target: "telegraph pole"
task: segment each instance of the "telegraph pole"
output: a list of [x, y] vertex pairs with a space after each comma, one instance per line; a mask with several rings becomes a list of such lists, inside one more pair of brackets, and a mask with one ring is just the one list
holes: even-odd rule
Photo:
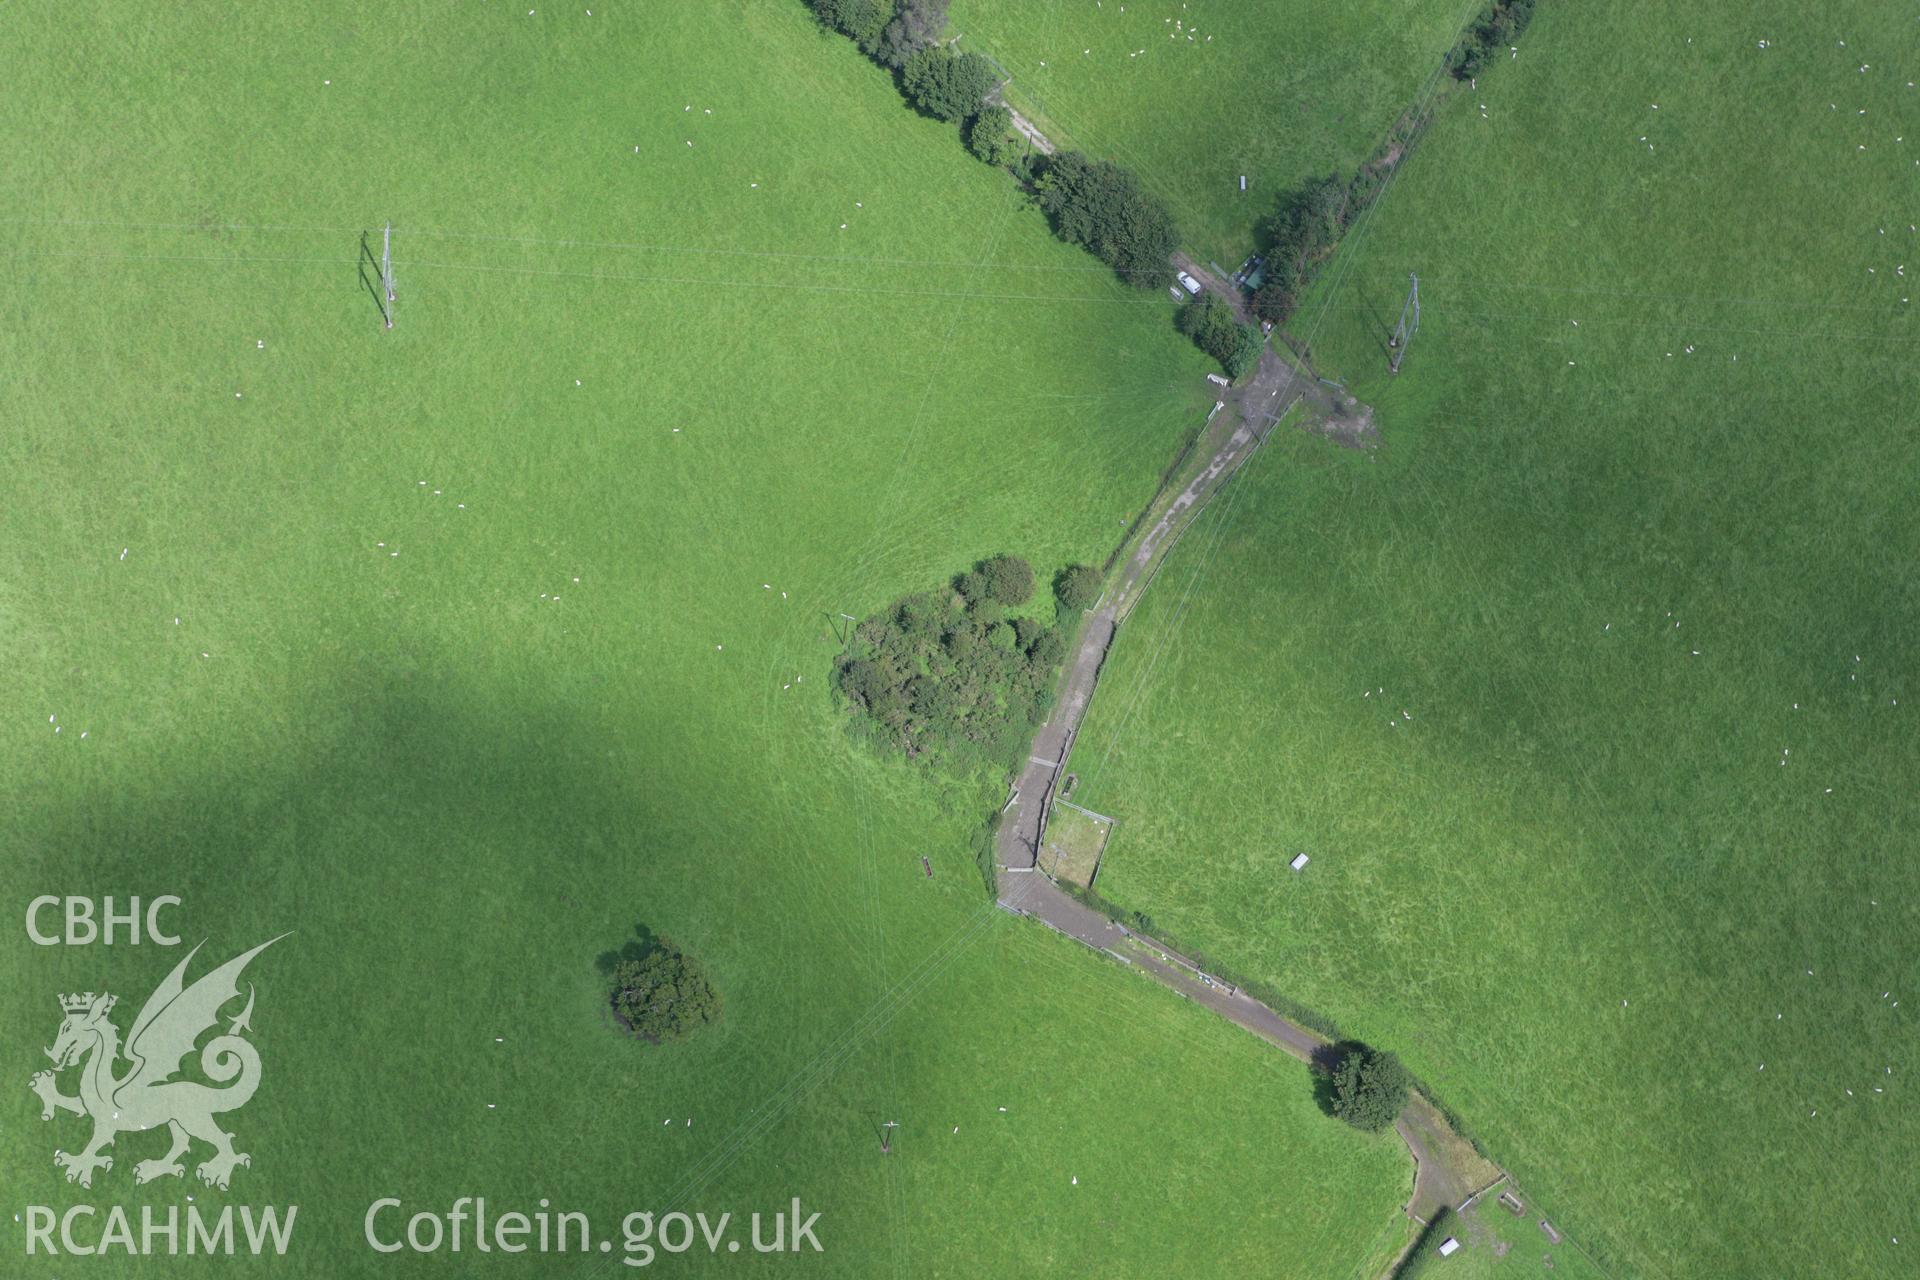
[[890, 1154], [890, 1143], [891, 1131], [899, 1126], [898, 1120], [883, 1123], [883, 1131], [882, 1154]]
[[1413, 340], [1419, 325], [1419, 303], [1417, 274], [1410, 274], [1410, 290], [1389, 345], [1390, 351], [1390, 372], [1397, 374], [1407, 349]]

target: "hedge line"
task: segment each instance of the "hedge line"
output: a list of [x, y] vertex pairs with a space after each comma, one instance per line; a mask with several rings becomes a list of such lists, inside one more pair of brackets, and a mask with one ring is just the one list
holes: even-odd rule
[[1011, 112], [988, 99], [999, 86], [998, 70], [990, 58], [970, 52], [957, 53], [939, 41], [946, 24], [948, 0], [804, 0], [822, 26], [852, 39], [868, 56], [892, 73], [903, 95], [926, 115], [960, 126], [962, 139], [971, 153], [985, 162], [1008, 169], [1033, 192], [1058, 236], [1090, 251], [1130, 284], [1147, 289], [1166, 283], [1179, 236], [1169, 209], [1126, 168], [1067, 150], [1051, 157], [1029, 153], [1014, 138]]
[[1495, 0], [1480, 12], [1448, 55], [1447, 64], [1457, 79], [1470, 79], [1478, 76], [1500, 51], [1514, 45], [1531, 21], [1537, 0]]

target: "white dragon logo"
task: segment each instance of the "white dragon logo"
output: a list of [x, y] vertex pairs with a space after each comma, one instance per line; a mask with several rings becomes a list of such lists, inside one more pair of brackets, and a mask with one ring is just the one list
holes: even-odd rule
[[[43, 1102], [42, 1120], [51, 1120], [57, 1110], [92, 1117], [95, 1132], [79, 1154], [56, 1150], [54, 1159], [69, 1181], [90, 1188], [95, 1170], [111, 1170], [112, 1157], [103, 1153], [119, 1133], [167, 1125], [173, 1145], [162, 1158], [139, 1161], [134, 1168], [137, 1183], [185, 1173], [180, 1160], [194, 1137], [214, 1147], [214, 1154], [196, 1168], [201, 1182], [225, 1190], [236, 1165], [250, 1165], [250, 1156], [234, 1150], [231, 1137], [214, 1121], [214, 1115], [239, 1109], [253, 1096], [260, 1079], [260, 1059], [254, 1047], [240, 1036], [248, 1029], [254, 1001], [251, 983], [243, 1011], [230, 1019], [227, 1032], [210, 1039], [199, 1053], [200, 1069], [208, 1079], [227, 1087], [217, 1088], [175, 1077], [202, 1034], [217, 1024], [221, 1007], [239, 997], [238, 980], [247, 964], [280, 937], [249, 950], [186, 987], [182, 977], [200, 946], [196, 946], [154, 991], [135, 1020], [123, 1051], [131, 1067], [116, 1077], [115, 1062], [123, 1055], [118, 1030], [108, 1018], [118, 997], [90, 992], [60, 997], [65, 1016], [54, 1045], [45, 1051], [55, 1067], [34, 1074], [29, 1085]], [[60, 1094], [55, 1074], [83, 1061], [77, 1097]]]

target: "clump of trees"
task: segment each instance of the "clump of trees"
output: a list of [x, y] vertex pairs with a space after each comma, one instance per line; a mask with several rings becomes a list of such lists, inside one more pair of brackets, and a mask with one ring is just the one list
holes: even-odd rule
[[1482, 73], [1487, 63], [1500, 51], [1515, 43], [1531, 21], [1537, 0], [1494, 0], [1478, 15], [1448, 56], [1448, 63], [1457, 79], [1470, 79]]
[[1348, 1042], [1335, 1047], [1339, 1055], [1332, 1065], [1328, 1080], [1327, 1105], [1333, 1115], [1364, 1131], [1379, 1132], [1391, 1127], [1407, 1104], [1411, 1090], [1411, 1077], [1396, 1055], [1355, 1042]]
[[1029, 602], [1035, 589], [1033, 569], [1023, 558], [999, 554], [956, 576], [947, 589], [910, 595], [860, 622], [835, 670], [835, 684], [862, 726], [887, 750], [899, 750], [908, 757], [945, 759], [962, 766], [981, 762], [1009, 767], [1027, 752], [1032, 728], [1043, 722], [1051, 706], [1053, 678], [1066, 653], [1062, 631], [1027, 616], [1008, 617], [1007, 611]]
[[1264, 336], [1256, 325], [1239, 324], [1231, 305], [1210, 294], [1181, 307], [1176, 316], [1176, 326], [1204, 351], [1218, 360], [1228, 377], [1236, 379], [1256, 364], [1264, 345]]
[[1053, 157], [1035, 183], [1038, 199], [1060, 237], [1088, 249], [1130, 283], [1143, 288], [1157, 287], [1165, 283], [1170, 258], [1180, 240], [1171, 213], [1160, 199], [1144, 189], [1135, 175], [1113, 162], [1092, 160], [1080, 153], [1068, 151]]
[[659, 1044], [679, 1040], [720, 1019], [723, 1004], [703, 965], [662, 935], [640, 954], [624, 954], [614, 963], [609, 1000], [616, 1018], [631, 1034]]

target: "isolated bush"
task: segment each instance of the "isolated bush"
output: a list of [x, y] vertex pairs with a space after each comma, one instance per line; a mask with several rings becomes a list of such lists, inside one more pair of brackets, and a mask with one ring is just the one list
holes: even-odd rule
[[935, 46], [919, 50], [906, 59], [901, 69], [901, 84], [907, 95], [921, 110], [939, 119], [952, 122], [964, 120], [978, 111], [985, 96], [995, 87], [996, 77], [991, 61], [980, 55], [971, 53], [954, 54], [944, 47]]
[[1406, 1105], [1410, 1094], [1410, 1076], [1394, 1054], [1353, 1043], [1331, 1072], [1330, 1108], [1336, 1116], [1357, 1128], [1370, 1132], [1379, 1132], [1391, 1127]]
[[1101, 589], [1100, 573], [1093, 567], [1084, 563], [1063, 567], [1055, 576], [1053, 587], [1056, 598], [1063, 609], [1077, 612], [1090, 607], [1098, 597]]
[[719, 1021], [722, 1003], [703, 966], [663, 936], [644, 955], [620, 959], [613, 968], [610, 1004], [622, 1023], [635, 1035], [659, 1043], [683, 1039], [701, 1027]]
[[1178, 233], [1170, 213], [1159, 199], [1144, 190], [1133, 173], [1108, 161], [1093, 161], [1078, 152], [1065, 152], [1053, 157], [1035, 183], [1039, 202], [1062, 238], [1087, 248], [1129, 282], [1139, 287], [1157, 287], [1165, 281], [1170, 256], [1178, 245]]

